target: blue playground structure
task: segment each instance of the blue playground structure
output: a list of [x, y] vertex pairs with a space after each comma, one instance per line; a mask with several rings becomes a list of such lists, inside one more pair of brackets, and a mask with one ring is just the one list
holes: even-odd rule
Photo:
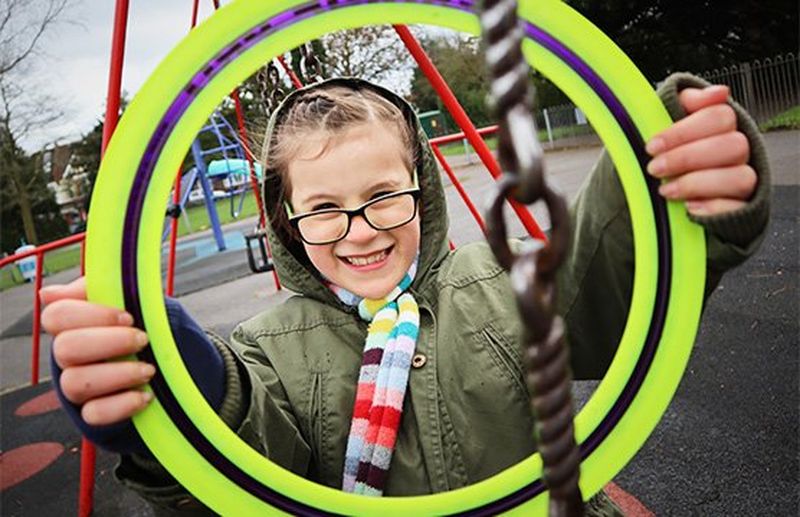
[[[226, 248], [215, 201], [218, 197], [230, 198], [231, 217], [237, 218], [241, 212], [245, 197], [250, 187], [250, 164], [232, 126], [219, 112], [214, 112], [209, 119], [208, 124], [201, 129], [190, 148], [196, 165], [182, 175], [181, 181], [180, 200], [178, 204], [171, 204], [166, 212], [168, 216], [175, 218], [181, 215], [187, 203], [197, 196], [196, 192], [201, 192], [206, 207], [218, 250], [223, 252]], [[201, 147], [201, 136], [211, 132], [216, 143], [213, 147], [205, 148]], [[261, 165], [254, 162], [255, 175], [260, 179], [262, 174]], [[168, 224], [162, 236], [162, 240], [166, 239], [169, 233]], [[214, 185], [222, 187], [223, 191], [215, 190]], [[210, 156], [211, 162], [206, 161]]]

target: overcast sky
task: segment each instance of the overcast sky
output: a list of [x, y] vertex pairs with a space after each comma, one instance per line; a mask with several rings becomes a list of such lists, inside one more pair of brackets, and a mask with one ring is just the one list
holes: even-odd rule
[[[28, 151], [38, 150], [43, 145], [56, 141], [65, 143], [75, 140], [91, 129], [104, 112], [108, 76], [115, 1], [109, 0], [73, 0], [74, 5], [67, 14], [66, 20], [50, 31], [40, 46], [40, 53], [33, 68], [27, 72], [26, 84], [30, 87], [51, 94], [59, 108], [66, 113], [61, 122], [29, 135], [21, 144]], [[123, 89], [131, 94], [136, 92], [156, 66], [188, 31], [191, 23], [192, 0], [132, 0], [130, 4], [125, 60], [123, 72]], [[201, 20], [212, 12], [212, 0], [201, 0]]]
[[[92, 129], [98, 120], [103, 118], [108, 79], [115, 2], [111, 0], [71, 0], [73, 5], [59, 24], [51, 29], [39, 46], [39, 54], [31, 70], [26, 70], [26, 88], [49, 94], [65, 116], [56, 123], [28, 135], [19, 143], [29, 152], [34, 152], [49, 144], [73, 142]], [[123, 79], [123, 90], [132, 98], [158, 64], [189, 31], [191, 24], [192, 0], [132, 0], [129, 8]], [[200, 0], [199, 24], [214, 11], [212, 0]], [[396, 88], [398, 81], [410, 83], [411, 69], [398, 70], [391, 81]], [[225, 5], [230, 0], [223, 0], [220, 4]]]

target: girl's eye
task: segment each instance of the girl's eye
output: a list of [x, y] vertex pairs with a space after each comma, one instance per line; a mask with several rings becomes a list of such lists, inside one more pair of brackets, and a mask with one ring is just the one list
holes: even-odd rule
[[335, 204], [328, 202], [324, 203], [321, 203], [313, 206], [311, 211], [314, 211], [328, 209], [333, 209], [338, 208]]
[[394, 193], [391, 191], [380, 191], [373, 194], [370, 199], [374, 199], [387, 195]]

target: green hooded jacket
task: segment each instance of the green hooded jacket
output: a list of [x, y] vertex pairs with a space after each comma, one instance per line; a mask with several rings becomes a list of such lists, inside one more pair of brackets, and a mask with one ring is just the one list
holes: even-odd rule
[[[411, 370], [401, 424], [385, 490], [389, 496], [427, 494], [455, 489], [487, 478], [531, 455], [535, 449], [528, 393], [522, 374], [519, 318], [506, 274], [483, 241], [449, 251], [446, 205], [439, 170], [414, 113], [405, 101], [390, 92], [360, 80], [337, 79], [321, 83], [373, 89], [400, 107], [420, 138], [421, 242], [418, 273], [411, 288], [420, 308], [420, 331], [416, 351], [418, 358]], [[300, 246], [277, 228], [269, 233], [275, 267], [284, 287], [298, 294], [280, 306], [237, 325], [228, 344], [215, 340], [227, 363], [228, 393], [221, 414], [243, 440], [278, 464], [302, 476], [334, 488], [341, 488], [344, 458], [367, 326], [350, 307], [344, 306], [322, 282]], [[571, 209], [573, 234], [569, 255], [559, 275], [559, 306], [567, 327], [575, 379], [601, 379], [612, 359], [625, 325], [632, 288], [634, 266], [630, 220], [625, 198], [610, 159], [604, 154], [589, 176]], [[708, 293], [712, 292], [722, 273], [752, 255], [761, 241], [769, 213], [769, 178], [764, 146], [755, 124], [738, 105], [734, 106], [751, 146], [751, 163], [760, 177], [754, 197], [741, 210], [720, 216], [695, 218], [706, 230], [708, 242]], [[153, 461], [125, 456], [116, 475], [144, 496], [167, 507], [189, 510], [199, 505]], [[658, 91], [674, 119], [684, 116], [676, 95], [681, 88], [707, 84], [687, 74], [675, 74]], [[274, 170], [266, 169], [265, 202], [269, 214], [282, 209], [277, 196], [279, 179]], [[601, 493], [588, 506], [589, 515], [615, 514], [618, 510]], [[297, 97], [293, 93], [273, 115], [268, 132]]]

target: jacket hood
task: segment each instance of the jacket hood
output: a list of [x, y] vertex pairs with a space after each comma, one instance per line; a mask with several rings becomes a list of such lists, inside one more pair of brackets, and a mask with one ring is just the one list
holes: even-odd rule
[[[445, 257], [449, 251], [447, 238], [448, 224], [445, 196], [438, 167], [427, 138], [414, 111], [406, 101], [391, 91], [363, 80], [352, 78], [336, 78], [317, 83], [295, 91], [286, 97], [270, 117], [264, 142], [262, 157], [268, 156], [268, 148], [273, 133], [302, 93], [334, 86], [345, 86], [356, 90], [369, 89], [385, 98], [400, 108], [407, 122], [417, 136], [418, 148], [416, 165], [421, 192], [421, 204], [418, 217], [421, 217], [421, 235], [418, 271], [411, 289], [417, 293], [430, 279], [434, 269]], [[277, 170], [264, 163], [263, 197], [268, 221], [268, 233], [273, 262], [282, 285], [290, 290], [329, 304], [341, 305], [340, 301], [323, 282], [321, 276], [308, 259], [302, 244], [282, 228], [274, 224], [276, 211], [284, 209], [281, 202], [282, 182]]]

